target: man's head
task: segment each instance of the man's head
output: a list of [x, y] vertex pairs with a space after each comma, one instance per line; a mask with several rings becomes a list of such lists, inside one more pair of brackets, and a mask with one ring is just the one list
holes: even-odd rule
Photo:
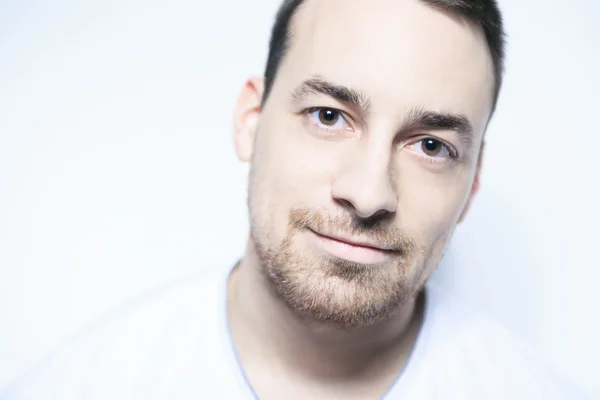
[[249, 197], [251, 245], [272, 288], [292, 309], [310, 318], [347, 327], [367, 326], [379, 321], [418, 293], [440, 260], [456, 226], [466, 212], [478, 185], [484, 131], [494, 108], [502, 72], [503, 36], [500, 16], [494, 1], [352, 0], [284, 1], [274, 28], [265, 80], [253, 78], [242, 91], [235, 116], [236, 146], [240, 159], [251, 162]]

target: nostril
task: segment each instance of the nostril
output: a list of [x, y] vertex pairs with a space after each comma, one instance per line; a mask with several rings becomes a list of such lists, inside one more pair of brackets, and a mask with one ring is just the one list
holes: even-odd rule
[[354, 212], [356, 210], [353, 204], [349, 201], [345, 199], [336, 199], [337, 202], [343, 207], [349, 209]]
[[370, 218], [376, 219], [384, 216], [389, 213], [389, 211], [382, 209], [379, 210], [369, 217]]

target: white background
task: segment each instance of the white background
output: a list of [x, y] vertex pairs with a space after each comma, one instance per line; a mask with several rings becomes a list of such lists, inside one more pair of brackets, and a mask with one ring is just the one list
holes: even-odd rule
[[[234, 261], [244, 248], [247, 226], [245, 202], [247, 167], [236, 162], [231, 141], [231, 113], [237, 93], [247, 75], [262, 73], [270, 27], [279, 1], [117, 0], [80, 1], [0, 0], [0, 389], [49, 350], [119, 303], [158, 285], [200, 269]], [[600, 69], [600, 4], [592, 0], [501, 0], [509, 36], [506, 82], [496, 116], [489, 130], [483, 187], [467, 220], [459, 229], [437, 278], [483, 307], [539, 351], [552, 365], [591, 393], [600, 397], [600, 311], [599, 267], [600, 147], [599, 111]]]

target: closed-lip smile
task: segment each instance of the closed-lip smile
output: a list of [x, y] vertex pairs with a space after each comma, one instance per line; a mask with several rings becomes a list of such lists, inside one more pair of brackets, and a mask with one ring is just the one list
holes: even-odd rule
[[372, 240], [366, 238], [354, 237], [341, 234], [322, 234], [318, 232], [312, 231], [317, 235], [324, 238], [344, 243], [353, 246], [369, 248], [375, 250], [389, 252], [394, 250], [383, 246], [379, 244]]
[[315, 239], [319, 248], [332, 256], [349, 261], [364, 264], [381, 264], [388, 261], [398, 253], [398, 252], [375, 241], [364, 237], [357, 237], [341, 234], [325, 234], [309, 229]]

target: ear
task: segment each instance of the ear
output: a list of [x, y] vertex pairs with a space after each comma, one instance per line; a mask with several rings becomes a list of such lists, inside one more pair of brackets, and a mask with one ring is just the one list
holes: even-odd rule
[[472, 201], [476, 194], [480, 188], [481, 172], [485, 146], [485, 142], [482, 142], [481, 148], [479, 154], [476, 170], [475, 176], [471, 187], [471, 191], [468, 199], [459, 218], [458, 223], [461, 223], [465, 217], [470, 207]]
[[236, 152], [240, 161], [249, 162], [252, 156], [254, 141], [259, 119], [261, 108], [261, 104], [264, 88], [264, 79], [257, 77], [250, 79], [246, 82], [239, 95], [234, 112], [234, 140]]

